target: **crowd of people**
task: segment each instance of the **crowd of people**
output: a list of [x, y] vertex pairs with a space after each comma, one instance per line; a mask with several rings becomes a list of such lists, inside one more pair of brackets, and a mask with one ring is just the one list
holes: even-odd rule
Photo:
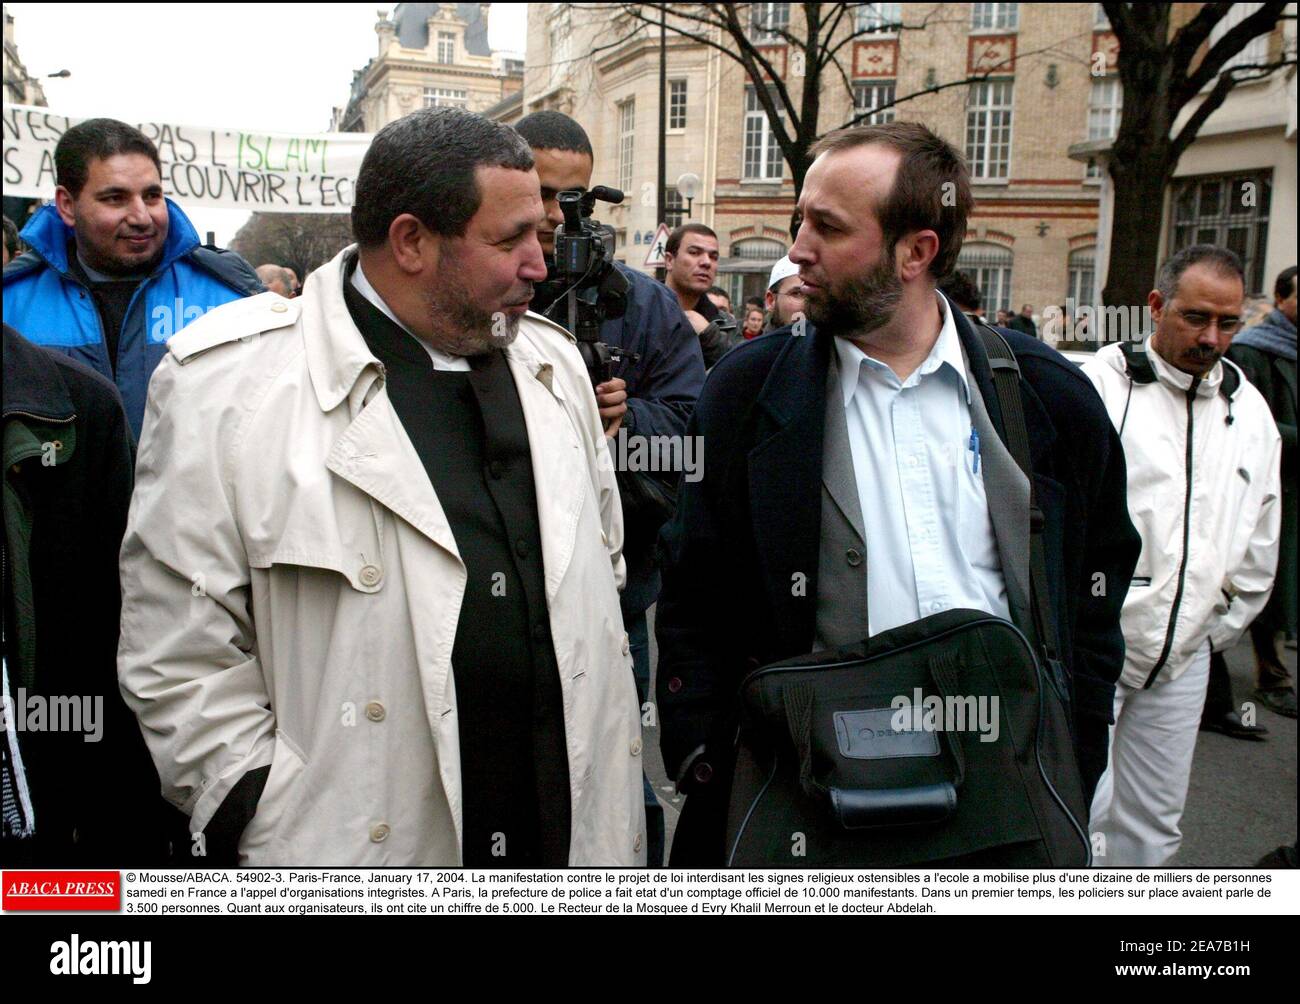
[[[459, 109], [423, 109], [377, 132], [357, 177], [352, 244], [308, 276], [203, 245], [183, 211], [163, 195], [159, 155], [151, 140], [122, 122], [98, 118], [68, 129], [57, 146], [57, 195], [4, 240], [3, 863], [161, 865], [725, 866], [736, 829], [741, 681], [791, 659], [904, 637], [930, 644], [954, 611], [976, 610], [1024, 633], [1062, 743], [1046, 753], [1055, 786], [1080, 804], [1096, 865], [1164, 865], [1176, 853], [1198, 726], [1252, 739], [1264, 731], [1235, 708], [1222, 655], [1248, 632], [1255, 646], [1259, 703], [1294, 719], [1295, 693], [1276, 644], [1295, 633], [1296, 268], [1277, 277], [1275, 310], [1257, 327], [1243, 325], [1244, 269], [1231, 250], [1198, 244], [1163, 262], [1148, 302], [1155, 332], [1145, 342], [1108, 345], [1080, 368], [1041, 340], [1031, 305], [988, 326], [977, 287], [955, 267], [974, 201], [961, 155], [918, 122], [853, 127], [820, 140], [799, 199], [797, 239], [771, 270], [763, 297], [735, 305], [718, 283], [719, 237], [702, 222], [685, 222], [668, 237], [664, 283], [618, 263], [624, 308], [598, 328], [619, 363], [594, 373], [564, 327], [541, 315], [568, 292], [553, 263], [562, 191], [590, 189], [597, 164], [583, 127], [558, 111], [535, 112], [511, 128]], [[792, 749], [813, 749], [820, 728], [845, 757], [871, 760], [851, 734], [810, 695], [788, 695]], [[991, 837], [912, 865], [993, 861], [1015, 864], [1024, 839], [996, 802], [982, 808]], [[917, 822], [918, 789], [835, 793], [833, 818]], [[654, 725], [684, 809], [668, 856], [662, 808], [643, 770], [643, 726]], [[699, 475], [612, 461], [648, 444], [702, 444]], [[795, 799], [818, 792], [816, 756], [806, 755]], [[946, 738], [961, 770], [1006, 770], [961, 753], [962, 738]], [[887, 754], [895, 780], [932, 756]], [[652, 669], [648, 614], [653, 606], [659, 658]]]

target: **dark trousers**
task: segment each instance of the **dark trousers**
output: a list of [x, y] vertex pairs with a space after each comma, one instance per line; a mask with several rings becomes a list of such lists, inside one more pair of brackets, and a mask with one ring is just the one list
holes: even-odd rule
[[1276, 633], [1273, 625], [1268, 618], [1260, 617], [1251, 625], [1250, 633], [1256, 660], [1256, 685], [1259, 690], [1289, 690], [1292, 686], [1292, 680], [1288, 672], [1279, 659], [1276, 644]]
[[[634, 663], [634, 673], [639, 703], [643, 708], [649, 699], [650, 678], [648, 625], [645, 610], [637, 614], [625, 614], [624, 625], [627, 632]], [[648, 779], [643, 772], [643, 781], [647, 834], [647, 866], [653, 868], [663, 867], [664, 858], [665, 827], [663, 810]]]
[[1202, 713], [1202, 721], [1216, 720], [1237, 709], [1234, 704], [1231, 682], [1226, 661], [1222, 653], [1214, 652], [1211, 656], [1206, 699]]

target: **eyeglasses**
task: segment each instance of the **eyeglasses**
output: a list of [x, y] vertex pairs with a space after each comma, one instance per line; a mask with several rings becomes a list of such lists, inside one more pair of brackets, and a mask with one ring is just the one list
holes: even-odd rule
[[1242, 325], [1242, 318], [1234, 316], [1217, 317], [1213, 315], [1198, 311], [1187, 311], [1175, 307], [1175, 311], [1187, 325], [1198, 331], [1206, 330], [1212, 322], [1217, 321], [1218, 330], [1224, 334], [1234, 334]]

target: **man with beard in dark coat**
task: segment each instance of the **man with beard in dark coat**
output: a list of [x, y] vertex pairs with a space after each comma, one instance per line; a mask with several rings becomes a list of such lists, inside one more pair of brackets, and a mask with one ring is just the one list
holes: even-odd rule
[[[800, 199], [801, 226], [789, 256], [798, 266], [812, 330], [803, 337], [765, 337], [740, 346], [717, 365], [699, 401], [689, 431], [705, 438], [709, 456], [702, 481], [683, 484], [676, 515], [663, 533], [664, 585], [655, 621], [660, 653], [657, 682], [664, 763], [687, 797], [673, 844], [673, 866], [720, 866], [738, 714], [737, 685], [752, 670], [796, 655], [842, 646], [946, 610], [974, 607], [1023, 625], [1028, 617], [1028, 598], [1008, 572], [1017, 557], [1027, 563], [1028, 505], [1021, 521], [1008, 513], [1028, 497], [1028, 481], [1009, 458], [992, 478], [992, 445], [982, 466], [966, 457], [979, 399], [988, 415], [1000, 414], [990, 364], [976, 331], [934, 285], [954, 267], [973, 203], [968, 174], [956, 150], [919, 123], [895, 123], [846, 129], [819, 142]], [[1073, 736], [1084, 795], [1089, 798], [1106, 765], [1114, 687], [1124, 662], [1120, 611], [1141, 545], [1127, 512], [1124, 456], [1100, 399], [1079, 369], [1033, 338], [1009, 331], [1005, 336], [1016, 356], [1036, 494], [1043, 516], [1046, 578], [1063, 661], [1074, 691]], [[962, 457], [957, 477], [943, 459]]]

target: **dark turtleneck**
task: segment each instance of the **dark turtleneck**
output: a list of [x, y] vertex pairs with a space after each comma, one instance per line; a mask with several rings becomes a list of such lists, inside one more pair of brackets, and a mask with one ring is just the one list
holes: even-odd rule
[[428, 476], [449, 523], [468, 575], [451, 660], [457, 698], [463, 797], [463, 864], [468, 867], [564, 867], [569, 863], [570, 797], [562, 696], [549, 624], [535, 485], [524, 415], [507, 361], [499, 350], [471, 360], [471, 372], [436, 371], [424, 347], [354, 289], [348, 268], [344, 288], [346, 304], [368, 346], [386, 367], [388, 396]]

